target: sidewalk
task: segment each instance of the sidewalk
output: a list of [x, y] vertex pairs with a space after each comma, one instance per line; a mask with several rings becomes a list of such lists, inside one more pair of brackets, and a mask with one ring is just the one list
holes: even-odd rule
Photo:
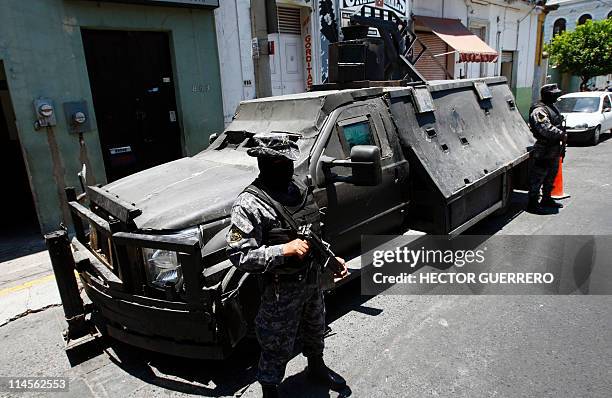
[[60, 304], [60, 298], [52, 271], [50, 260], [41, 238], [34, 237], [32, 238], [13, 242], [3, 239], [0, 252], [0, 326], [29, 313], [36, 312], [46, 308]]

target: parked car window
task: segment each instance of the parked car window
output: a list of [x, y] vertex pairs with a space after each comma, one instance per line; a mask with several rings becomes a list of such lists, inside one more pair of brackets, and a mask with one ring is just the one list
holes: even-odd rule
[[561, 98], [556, 105], [561, 113], [573, 113], [571, 112], [588, 113], [597, 112], [599, 108], [600, 98], [596, 97], [568, 97], [566, 98]]
[[603, 102], [603, 110], [611, 111], [610, 110], [611, 107], [612, 109], [612, 104], [610, 98], [607, 96], [605, 96]]

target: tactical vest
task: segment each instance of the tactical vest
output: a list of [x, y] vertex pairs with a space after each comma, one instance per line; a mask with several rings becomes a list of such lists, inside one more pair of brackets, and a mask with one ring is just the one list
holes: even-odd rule
[[[293, 182], [299, 190], [303, 199], [297, 206], [288, 206], [280, 202], [268, 193], [266, 189], [257, 178], [252, 184], [243, 190], [252, 194], [273, 208], [282, 226], [263, 231], [262, 243], [266, 245], [275, 245], [287, 243], [297, 238], [297, 233], [296, 226], [311, 224], [314, 232], [320, 233], [320, 213], [313, 196], [304, 185], [294, 180]], [[312, 252], [300, 261], [297, 257], [288, 257], [283, 265], [274, 269], [271, 273], [278, 274], [294, 274], [304, 270], [310, 267], [315, 259]], [[292, 220], [287, 220], [286, 214]]]

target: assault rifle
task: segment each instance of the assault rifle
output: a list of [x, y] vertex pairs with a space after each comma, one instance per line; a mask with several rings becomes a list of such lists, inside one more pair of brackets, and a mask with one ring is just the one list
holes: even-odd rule
[[344, 267], [337, 259], [335, 255], [330, 249], [330, 245], [322, 240], [312, 229], [312, 224], [306, 224], [298, 227], [297, 234], [298, 238], [306, 241], [326, 259], [323, 268], [328, 267], [335, 274], [340, 274], [344, 271]]
[[560, 154], [561, 162], [563, 162], [566, 154], [567, 140], [567, 121], [565, 117], [563, 117], [562, 128], [563, 134], [561, 148]]

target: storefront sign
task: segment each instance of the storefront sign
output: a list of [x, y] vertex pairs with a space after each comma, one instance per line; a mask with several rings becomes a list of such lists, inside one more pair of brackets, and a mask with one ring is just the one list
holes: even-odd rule
[[306, 85], [307, 89], [310, 89], [313, 83], [312, 66], [312, 38], [310, 34], [309, 34], [304, 37], [305, 57], [306, 73], [307, 71], [306, 81]]
[[343, 11], [356, 11], [364, 5], [368, 5], [375, 6], [394, 11], [401, 16], [406, 16], [407, 12], [407, 7], [406, 0], [342, 0], [341, 2]]

